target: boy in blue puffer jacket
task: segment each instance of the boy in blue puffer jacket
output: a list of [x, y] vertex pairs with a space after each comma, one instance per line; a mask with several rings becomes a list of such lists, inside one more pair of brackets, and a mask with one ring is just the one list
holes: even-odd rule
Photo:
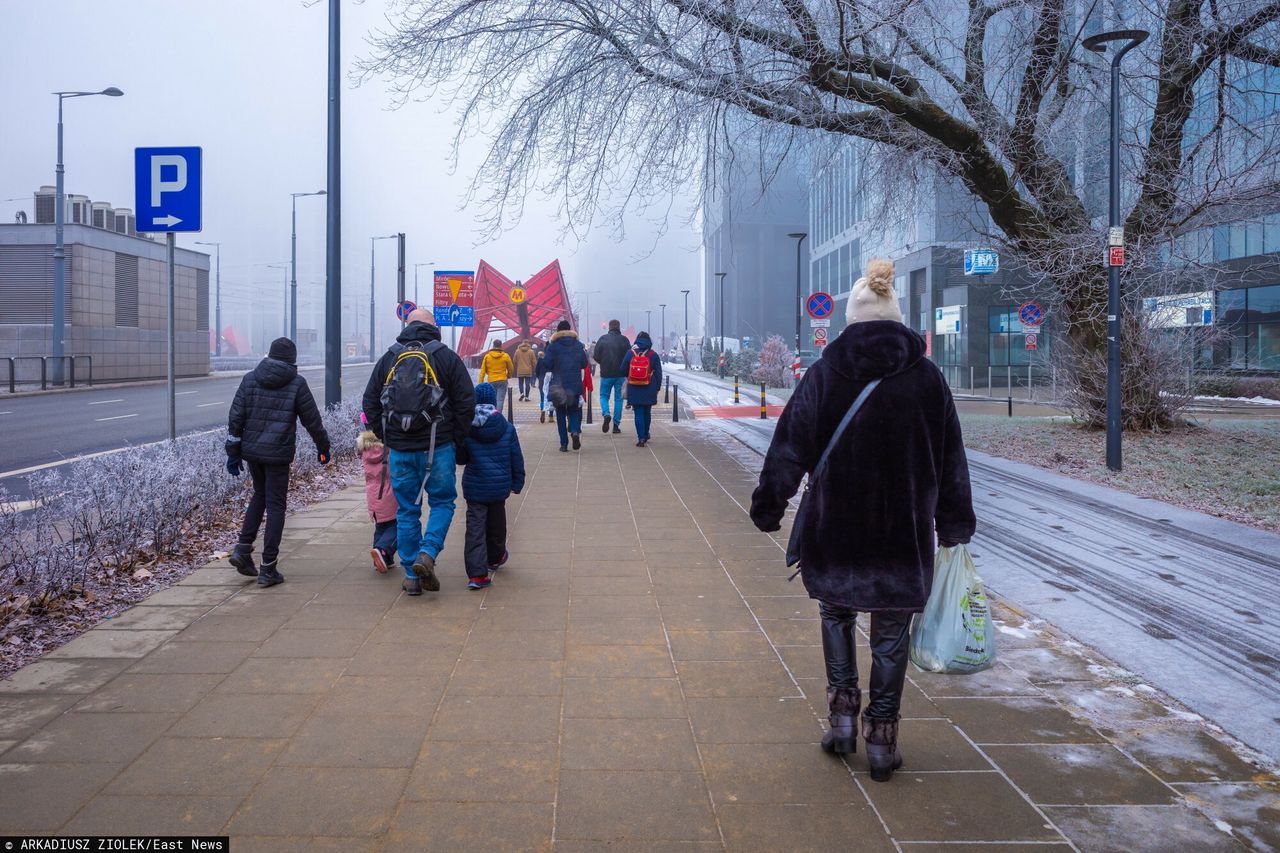
[[483, 589], [491, 584], [490, 573], [505, 564], [508, 558], [505, 502], [512, 493], [520, 494], [525, 484], [525, 469], [523, 455], [515, 428], [497, 410], [496, 388], [488, 382], [475, 386], [476, 409], [472, 426], [466, 440], [469, 459], [462, 478], [463, 496], [467, 504], [465, 548], [465, 561], [469, 589]]

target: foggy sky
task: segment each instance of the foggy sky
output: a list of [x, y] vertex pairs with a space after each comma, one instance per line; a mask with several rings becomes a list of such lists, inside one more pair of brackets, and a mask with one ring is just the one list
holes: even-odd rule
[[[327, 20], [326, 0], [309, 7], [297, 0], [45, 0], [0, 0], [0, 200], [0, 221], [11, 222], [18, 209], [34, 220], [32, 194], [39, 185], [55, 183], [57, 91], [120, 87], [125, 96], [70, 99], [65, 104], [65, 191], [133, 208], [133, 149], [138, 146], [199, 145], [204, 157], [203, 233], [178, 235], [178, 245], [208, 252], [194, 240], [221, 241], [224, 325], [250, 309], [276, 311], [283, 300], [283, 271], [265, 266], [289, 260], [290, 194], [325, 187]], [[531, 199], [521, 225], [493, 242], [477, 246], [476, 212], [458, 209], [485, 142], [476, 138], [456, 175], [448, 172], [454, 121], [440, 103], [414, 103], [393, 110], [387, 88], [377, 80], [358, 87], [349, 82], [343, 96], [343, 259], [344, 331], [368, 326], [370, 236], [406, 232], [407, 289], [413, 294], [413, 264], [432, 262], [437, 269], [472, 269], [482, 257], [513, 278], [524, 278], [558, 256], [571, 291], [603, 291], [589, 296], [586, 336], [594, 337], [604, 319], [613, 315], [643, 326], [647, 307], [659, 326], [658, 303], [667, 302], [668, 331], [682, 323], [683, 288], [690, 288], [690, 326], [698, 328], [700, 283], [699, 237], [684, 224], [685, 209], [677, 209], [670, 233], [656, 241], [651, 227], [641, 223], [620, 246], [599, 230], [582, 243], [561, 239], [553, 202]], [[325, 199], [298, 199], [299, 328], [321, 323], [323, 304]], [[364, 37], [384, 20], [384, 0], [343, 1], [343, 59], [347, 69], [368, 50]], [[378, 241], [379, 344], [394, 324], [395, 241]], [[429, 301], [427, 278], [431, 266], [423, 266], [423, 301]]]

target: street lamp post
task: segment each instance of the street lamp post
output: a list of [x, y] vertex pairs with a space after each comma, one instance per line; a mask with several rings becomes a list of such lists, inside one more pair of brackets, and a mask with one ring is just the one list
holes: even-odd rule
[[215, 357], [221, 357], [221, 301], [220, 278], [220, 242], [194, 241], [197, 245], [206, 245], [215, 247], [216, 258], [215, 295]]
[[683, 349], [684, 365], [687, 370], [690, 366], [688, 352], [688, 299], [691, 291], [688, 288], [681, 291], [684, 296], [684, 334]]
[[340, 0], [329, 0], [327, 75], [326, 231], [325, 348], [325, 405], [331, 409], [341, 401], [342, 328], [341, 265], [341, 108], [342, 69], [340, 54]]
[[63, 380], [63, 366], [65, 331], [66, 280], [64, 234], [65, 207], [63, 150], [64, 146], [63, 101], [67, 98], [100, 95], [115, 97], [123, 95], [122, 91], [114, 86], [95, 92], [81, 91], [63, 91], [51, 93], [58, 96], [56, 181], [55, 196], [55, 245], [53, 254], [54, 274], [52, 333], [52, 354], [54, 361], [53, 381], [55, 385], [61, 385]]
[[392, 234], [383, 236], [371, 237], [371, 261], [370, 284], [369, 353], [372, 358], [374, 350], [375, 334], [375, 314], [376, 310], [375, 289], [375, 266], [376, 254], [374, 250], [377, 240], [390, 239], [398, 239], [399, 234]]
[[290, 308], [289, 312], [290, 320], [288, 336], [297, 344], [297, 292], [296, 269], [296, 239], [297, 235], [296, 220], [296, 199], [302, 197], [327, 195], [326, 189], [313, 192], [291, 193], [292, 206], [291, 235], [291, 261]]
[[649, 331], [652, 327], [651, 317], [652, 311], [651, 309], [645, 309], [646, 315], [646, 330], [644, 331]]
[[[1125, 54], [1145, 41], [1149, 33], [1143, 30], [1129, 29], [1099, 33], [1083, 40], [1084, 48], [1097, 53], [1104, 53], [1109, 42], [1125, 42], [1112, 53], [1110, 69], [1110, 108], [1109, 221], [1112, 236], [1108, 242], [1123, 247], [1120, 216], [1120, 65]], [[1122, 467], [1122, 408], [1120, 339], [1122, 331], [1121, 268], [1108, 257], [1107, 363], [1108, 367], [1106, 403], [1106, 464], [1111, 471], [1120, 471]]]
[[796, 239], [796, 299], [795, 332], [795, 349], [798, 358], [802, 347], [802, 316], [804, 297], [802, 292], [801, 275], [801, 246], [808, 233], [797, 232], [786, 235], [790, 238]]
[[666, 349], [666, 343], [665, 333], [666, 329], [665, 324], [665, 310], [666, 306], [665, 302], [660, 304], [661, 314], [662, 336], [662, 340], [660, 354], [660, 358], [664, 358], [663, 354]]
[[283, 336], [292, 338], [289, 334], [289, 300], [290, 296], [288, 275], [290, 268], [290, 264], [266, 264], [267, 267], [273, 269], [280, 269], [285, 272], [283, 305], [282, 332]]
[[417, 306], [421, 308], [421, 304], [419, 301], [419, 290], [418, 269], [423, 266], [433, 266], [437, 262], [431, 261], [432, 262], [418, 263], [414, 264], [414, 282], [415, 286], [414, 295], [414, 301]]
[[725, 272], [716, 272], [715, 274], [719, 280], [719, 323], [720, 327], [719, 346], [718, 350], [720, 355], [719, 364], [719, 375], [722, 380], [725, 375], [724, 361], [725, 347], [724, 330], [725, 326], [724, 317], [724, 280], [727, 275]]

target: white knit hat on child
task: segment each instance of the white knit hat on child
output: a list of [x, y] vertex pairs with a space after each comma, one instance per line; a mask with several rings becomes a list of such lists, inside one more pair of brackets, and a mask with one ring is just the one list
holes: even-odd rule
[[846, 319], [849, 324], [880, 320], [903, 322], [903, 317], [894, 288], [894, 267], [892, 261], [881, 259], [873, 259], [867, 265], [866, 274], [855, 282], [847, 306]]

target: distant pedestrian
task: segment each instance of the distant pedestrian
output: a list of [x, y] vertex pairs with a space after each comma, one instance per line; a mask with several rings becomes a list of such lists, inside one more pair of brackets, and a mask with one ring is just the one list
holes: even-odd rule
[[599, 338], [594, 346], [593, 357], [600, 367], [600, 401], [603, 432], [608, 433], [611, 427], [614, 434], [620, 434], [619, 424], [623, 410], [623, 397], [626, 375], [622, 364], [631, 347], [631, 342], [621, 333], [619, 320], [609, 320], [607, 333]]
[[487, 352], [482, 360], [478, 382], [489, 382], [494, 388], [497, 398], [497, 410], [502, 413], [507, 395], [509, 377], [515, 373], [513, 360], [502, 348], [502, 341], [495, 339], [492, 343], [491, 349]]
[[518, 384], [519, 400], [524, 401], [529, 401], [537, 366], [538, 354], [527, 338], [517, 348], [513, 360]]
[[[358, 434], [356, 448], [362, 462], [367, 505], [374, 530], [371, 556], [375, 569], [384, 575], [394, 563], [397, 546], [397, 522], [398, 505], [391, 485], [387, 449], [372, 430], [366, 429]], [[366, 416], [361, 412], [361, 421], [367, 426]]]
[[[856, 612], [870, 612], [870, 699], [861, 721], [873, 779], [886, 782], [903, 761], [897, 746], [901, 696], [907, 668], [911, 617], [925, 607], [932, 585], [935, 537], [943, 547], [968, 542], [975, 528], [968, 469], [958, 416], [948, 387], [938, 367], [925, 356], [925, 339], [902, 323], [891, 262], [874, 259], [853, 288], [847, 311], [848, 326], [800, 381], [779, 421], [752, 500], [751, 517], [760, 531], [779, 531], [789, 500], [831, 444], [826, 466], [807, 488], [804, 521], [797, 533], [800, 570], [808, 594], [819, 601], [827, 678], [830, 728], [821, 745], [831, 753], [855, 752], [861, 696], [855, 659]], [[831, 440], [861, 393], [874, 381], [878, 381], [837, 441]]]
[[645, 447], [650, 439], [653, 406], [657, 403], [658, 392], [662, 383], [662, 361], [652, 347], [652, 340], [647, 332], [642, 331], [637, 335], [634, 347], [627, 352], [622, 362], [622, 368], [626, 377], [627, 398], [633, 411], [637, 436], [636, 447]]
[[535, 367], [535, 376], [540, 398], [539, 403], [540, 423], [546, 423], [547, 418], [550, 411], [549, 403], [545, 391], [546, 378], [545, 365], [545, 348], [537, 351], [537, 359]]
[[508, 561], [506, 512], [505, 503], [509, 495], [521, 493], [525, 482], [525, 465], [516, 429], [496, 408], [496, 394], [493, 385], [482, 383], [475, 388], [476, 407], [473, 421], [466, 441], [469, 459], [463, 475], [463, 494], [467, 504], [465, 559], [469, 589], [483, 589], [491, 584], [491, 574]]
[[[279, 547], [284, 526], [291, 464], [296, 454], [296, 425], [299, 420], [313, 439], [321, 465], [330, 462], [330, 442], [309, 386], [296, 367], [297, 350], [293, 340], [283, 337], [272, 342], [268, 356], [242, 378], [230, 408], [225, 449], [228, 457], [226, 468], [234, 476], [239, 476], [247, 463], [253, 484], [253, 493], [245, 513], [238, 543], [228, 561], [241, 575], [256, 576], [259, 586], [268, 587], [285, 581], [278, 567]], [[261, 570], [256, 567], [252, 555], [254, 544], [265, 513], [266, 521]]]
[[546, 394], [554, 409], [557, 428], [559, 433], [561, 452], [568, 452], [570, 439], [574, 450], [580, 449], [583, 384], [583, 372], [589, 365], [587, 353], [567, 320], [558, 322], [557, 328], [545, 350], [546, 354], [541, 365], [542, 375], [548, 376]]
[[[376, 363], [361, 400], [370, 428], [389, 449], [389, 473], [397, 504], [397, 546], [406, 575], [402, 587], [411, 597], [441, 588], [435, 570], [455, 509], [457, 494], [456, 465], [466, 463], [466, 439], [474, 413], [474, 388], [464, 361], [442, 343], [430, 309], [418, 309], [410, 314], [408, 323], [389, 350]], [[429, 510], [425, 531], [420, 518], [424, 492]]]

